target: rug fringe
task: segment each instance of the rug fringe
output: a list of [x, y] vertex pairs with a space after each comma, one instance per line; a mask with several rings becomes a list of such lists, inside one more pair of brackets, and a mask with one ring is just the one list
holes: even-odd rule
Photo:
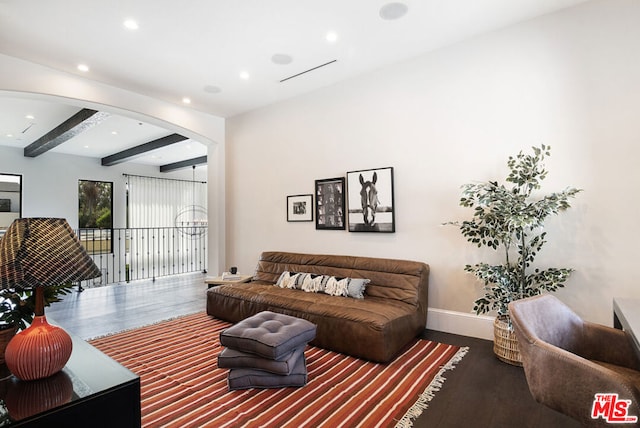
[[412, 428], [414, 420], [420, 416], [424, 410], [428, 409], [428, 403], [432, 400], [435, 395], [441, 388], [446, 379], [443, 375], [446, 371], [454, 369], [457, 363], [467, 354], [469, 347], [461, 347], [448, 363], [442, 366], [432, 381], [415, 403], [396, 424], [396, 428]]
[[150, 323], [132, 327], [128, 328], [118, 331], [108, 333], [89, 338], [83, 340], [87, 341], [87, 342], [100, 339], [127, 332], [141, 328], [162, 323], [167, 321], [171, 321], [188, 316], [194, 315], [204, 311], [199, 310], [194, 312], [182, 314], [167, 318], [158, 320]]

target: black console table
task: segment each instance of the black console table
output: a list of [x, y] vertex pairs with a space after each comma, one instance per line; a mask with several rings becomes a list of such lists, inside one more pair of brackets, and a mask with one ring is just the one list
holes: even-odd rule
[[4, 364], [0, 366], [3, 379], [0, 383], [0, 426], [4, 418], [10, 418], [9, 427], [62, 427], [139, 428], [141, 424], [140, 397], [140, 380], [138, 376], [81, 339], [72, 336], [73, 342], [73, 351], [70, 359], [62, 371], [48, 378], [34, 381], [21, 381], [10, 374]]
[[613, 305], [614, 317], [613, 321], [614, 327], [627, 331], [631, 338], [638, 357], [640, 357], [640, 299], [628, 298], [613, 298]]

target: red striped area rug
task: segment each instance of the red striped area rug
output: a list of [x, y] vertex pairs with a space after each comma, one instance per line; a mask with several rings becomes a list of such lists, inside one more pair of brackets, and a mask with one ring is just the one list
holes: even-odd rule
[[232, 324], [199, 313], [94, 340], [90, 343], [141, 377], [142, 427], [331, 427], [409, 427], [415, 417], [419, 416], [444, 380], [442, 374], [462, 358], [467, 349], [419, 339], [390, 364], [377, 364], [311, 346], [305, 350], [308, 372], [308, 384], [301, 388], [257, 389], [228, 391], [227, 382], [228, 370], [217, 368], [217, 357], [222, 349], [219, 340], [219, 333]]

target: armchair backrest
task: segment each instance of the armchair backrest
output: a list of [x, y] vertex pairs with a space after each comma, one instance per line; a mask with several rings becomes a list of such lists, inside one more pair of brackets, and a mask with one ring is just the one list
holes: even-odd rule
[[533, 343], [538, 340], [576, 354], [581, 355], [581, 350], [583, 331], [583, 320], [566, 305], [552, 295], [547, 294], [511, 302], [509, 308], [512, 322], [517, 323], [522, 333], [528, 342]]

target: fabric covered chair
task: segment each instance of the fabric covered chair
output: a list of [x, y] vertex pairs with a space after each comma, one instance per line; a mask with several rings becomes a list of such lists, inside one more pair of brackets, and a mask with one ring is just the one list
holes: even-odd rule
[[[509, 310], [521, 353], [527, 382], [531, 393], [536, 401], [573, 418], [587, 426], [612, 426], [611, 421], [616, 419], [640, 417], [640, 360], [627, 333], [616, 329], [584, 321], [568, 307], [552, 295], [541, 295], [509, 303]], [[595, 405], [596, 394], [605, 394]], [[640, 426], [637, 422], [623, 426]]]

